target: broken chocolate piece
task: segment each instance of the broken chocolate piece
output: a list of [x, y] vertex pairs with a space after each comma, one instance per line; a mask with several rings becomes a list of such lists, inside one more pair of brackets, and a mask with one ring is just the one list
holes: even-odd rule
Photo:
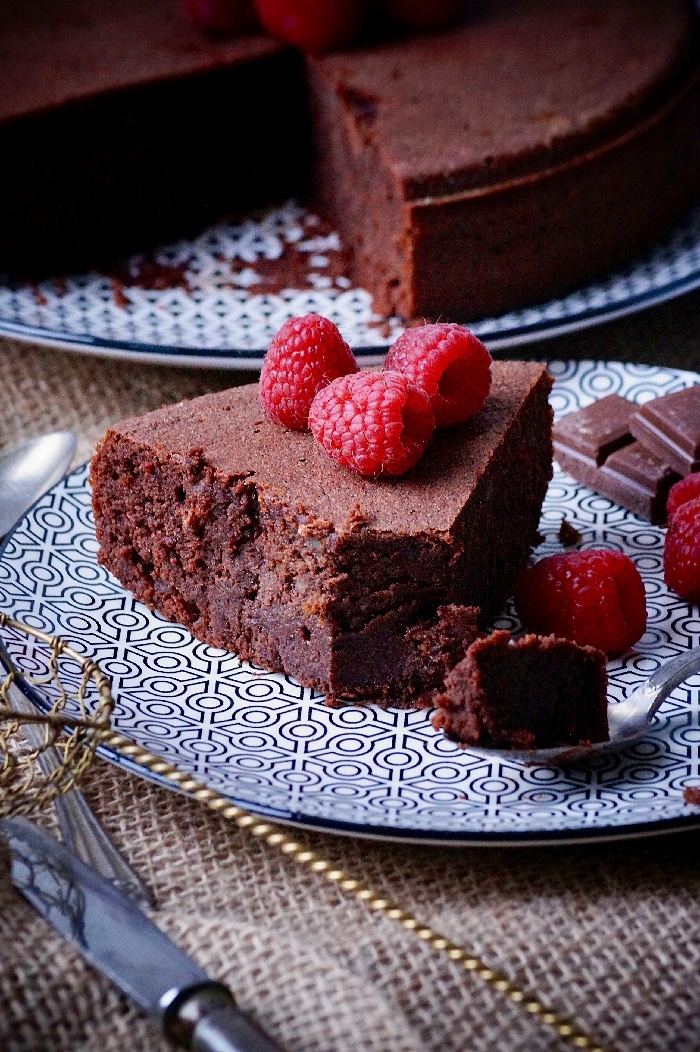
[[670, 488], [680, 477], [673, 469], [650, 453], [638, 442], [633, 442], [610, 455], [600, 470], [596, 489], [644, 519], [658, 525], [666, 521], [666, 504]]
[[700, 470], [700, 384], [689, 388], [659, 397], [636, 409], [630, 417], [630, 431], [651, 453], [662, 459], [683, 476]]
[[562, 469], [580, 482], [656, 525], [666, 521], [666, 502], [670, 488], [681, 477], [667, 462], [659, 458], [634, 439], [630, 429], [630, 420], [635, 411], [635, 406], [618, 395], [613, 394], [562, 418], [554, 427], [554, 455]]
[[564, 416], [555, 426], [556, 440], [573, 454], [594, 466], [601, 466], [612, 452], [633, 441], [629, 426], [629, 418], [635, 406], [617, 394], [611, 394], [582, 409]]
[[541, 748], [608, 741], [606, 657], [601, 651], [552, 636], [525, 635], [515, 642], [507, 631], [496, 631], [470, 645], [464, 658], [445, 678], [445, 693], [438, 698], [438, 708], [431, 718], [433, 726], [444, 731], [447, 737], [462, 744], [489, 748], [522, 749]]

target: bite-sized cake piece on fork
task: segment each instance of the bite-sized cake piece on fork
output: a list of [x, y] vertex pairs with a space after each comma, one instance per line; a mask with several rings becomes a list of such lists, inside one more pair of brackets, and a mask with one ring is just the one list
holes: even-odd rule
[[470, 644], [464, 659], [447, 675], [444, 693], [437, 698], [438, 707], [432, 718], [433, 726], [460, 744], [502, 749], [530, 749], [608, 741], [606, 657], [602, 651], [553, 636], [526, 635], [514, 641], [508, 631], [497, 631]]

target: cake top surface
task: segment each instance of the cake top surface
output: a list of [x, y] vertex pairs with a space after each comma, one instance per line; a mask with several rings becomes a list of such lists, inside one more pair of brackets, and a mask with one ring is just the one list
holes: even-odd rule
[[632, 120], [665, 97], [689, 69], [694, 18], [689, 0], [530, 0], [484, 0], [473, 6], [465, 24], [447, 32], [399, 40], [311, 60], [312, 68], [324, 87], [339, 94], [354, 138], [374, 146], [402, 183], [406, 199], [448, 194], [493, 184], [561, 159], [629, 126]]
[[365, 479], [334, 464], [309, 433], [292, 432], [268, 421], [259, 403], [257, 384], [237, 387], [173, 405], [116, 425], [110, 433], [149, 448], [157, 459], [200, 457], [216, 469], [223, 481], [246, 477], [255, 482], [262, 502], [278, 503], [322, 523], [330, 524], [338, 535], [354, 531], [362, 522], [376, 532], [399, 531], [407, 535], [449, 531], [510, 425], [514, 422], [529, 394], [547, 373], [544, 364], [532, 362], [494, 362], [492, 390], [483, 409], [466, 423], [436, 432], [417, 467], [401, 478]]
[[189, 23], [174, 0], [33, 0], [18, 4], [0, 4], [0, 120], [28, 115], [98, 94], [229, 66], [246, 59], [260, 58], [277, 52], [283, 46], [263, 34], [211, 39]]

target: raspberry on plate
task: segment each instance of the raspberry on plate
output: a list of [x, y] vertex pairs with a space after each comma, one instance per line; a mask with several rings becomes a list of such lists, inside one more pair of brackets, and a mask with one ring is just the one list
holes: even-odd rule
[[492, 359], [486, 347], [466, 328], [458, 324], [437, 323], [406, 330], [394, 343], [386, 358], [385, 368], [403, 373], [414, 383], [423, 388], [429, 395], [437, 427], [443, 427], [466, 420], [481, 408], [490, 390], [491, 379], [490, 368]]
[[253, 0], [181, 0], [186, 15], [197, 27], [207, 33], [216, 34], [231, 34], [244, 33], [257, 24]]
[[700, 496], [700, 472], [695, 472], [680, 480], [671, 487], [667, 500], [666, 507], [668, 519], [672, 519], [676, 512], [683, 504]]
[[308, 416], [310, 407], [316, 393], [323, 387], [339, 376], [357, 372], [358, 366], [352, 351], [333, 322], [320, 315], [311, 314], [286, 321], [273, 338], [263, 361], [260, 378], [260, 400], [268, 418], [292, 430], [308, 431]]
[[402, 475], [416, 464], [429, 442], [435, 426], [429, 398], [423, 390], [398, 373], [384, 371], [376, 373], [364, 372], [340, 377], [319, 392], [313, 401], [309, 415], [309, 425], [314, 436], [329, 456], [340, 464], [364, 476]]
[[587, 549], [582, 551], [547, 556], [526, 570], [519, 581], [515, 597], [517, 611], [527, 629], [543, 635], [552, 634], [569, 639], [583, 646], [592, 646], [611, 655], [625, 651], [643, 635], [646, 627], [646, 606], [644, 585], [637, 569], [629, 557], [615, 550]]
[[286, 0], [255, 0], [256, 9], [262, 25], [271, 35], [312, 53], [318, 53], [353, 44], [359, 34], [365, 14], [366, 3], [362, 0]]
[[[700, 495], [677, 506], [672, 516], [669, 512], [669, 523], [664, 546], [664, 577], [667, 585], [683, 598], [692, 603], [700, 603]], [[697, 472], [695, 477], [700, 477]]]

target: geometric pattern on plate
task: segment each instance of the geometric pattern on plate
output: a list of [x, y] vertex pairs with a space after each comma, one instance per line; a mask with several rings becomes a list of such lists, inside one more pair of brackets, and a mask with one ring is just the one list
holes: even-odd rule
[[[0, 279], [0, 332], [103, 355], [222, 368], [259, 366], [272, 336], [289, 317], [314, 311], [333, 319], [363, 361], [376, 360], [401, 329], [398, 319], [383, 319], [373, 313], [371, 296], [363, 289], [353, 288], [345, 272], [346, 263], [337, 235], [309, 212], [292, 203], [240, 221], [208, 228], [199, 237], [162, 247], [149, 257], [133, 256], [117, 272], [68, 275], [34, 284]], [[700, 209], [693, 210], [667, 240], [626, 268], [561, 298], [473, 323], [474, 330], [493, 350], [567, 331], [656, 303], [700, 285]]]
[[[186, 630], [147, 610], [98, 564], [86, 466], [73, 473], [37, 503], [7, 542], [0, 561], [0, 609], [34, 626], [67, 638], [73, 647], [94, 657], [113, 681], [116, 728], [245, 807], [296, 823], [381, 836], [469, 842], [568, 839], [592, 835], [602, 837], [700, 822], [700, 810], [684, 803], [683, 788], [700, 784], [700, 676], [679, 686], [661, 706], [652, 733], [619, 755], [603, 754], [586, 763], [554, 770], [460, 749], [431, 728], [427, 712], [363, 707], [327, 708], [320, 697], [284, 675], [272, 674], [192, 638]], [[700, 613], [669, 591], [662, 578], [663, 533], [556, 470], [543, 507], [541, 555], [561, 550], [557, 533], [564, 514], [583, 535], [583, 546], [608, 546], [628, 553], [644, 578], [649, 614], [647, 631], [631, 653], [609, 664], [611, 698], [620, 700], [663, 661], [700, 643]], [[698, 376], [669, 369], [608, 363], [550, 363], [555, 380], [551, 398], [556, 415], [579, 408], [602, 395], [615, 392], [640, 402], [698, 381]], [[7, 646], [19, 666], [35, 672], [43, 659], [27, 638], [8, 634]], [[508, 610], [497, 625], [517, 629], [517, 619]], [[132, 769], [131, 762], [109, 754], [109, 758]]]

